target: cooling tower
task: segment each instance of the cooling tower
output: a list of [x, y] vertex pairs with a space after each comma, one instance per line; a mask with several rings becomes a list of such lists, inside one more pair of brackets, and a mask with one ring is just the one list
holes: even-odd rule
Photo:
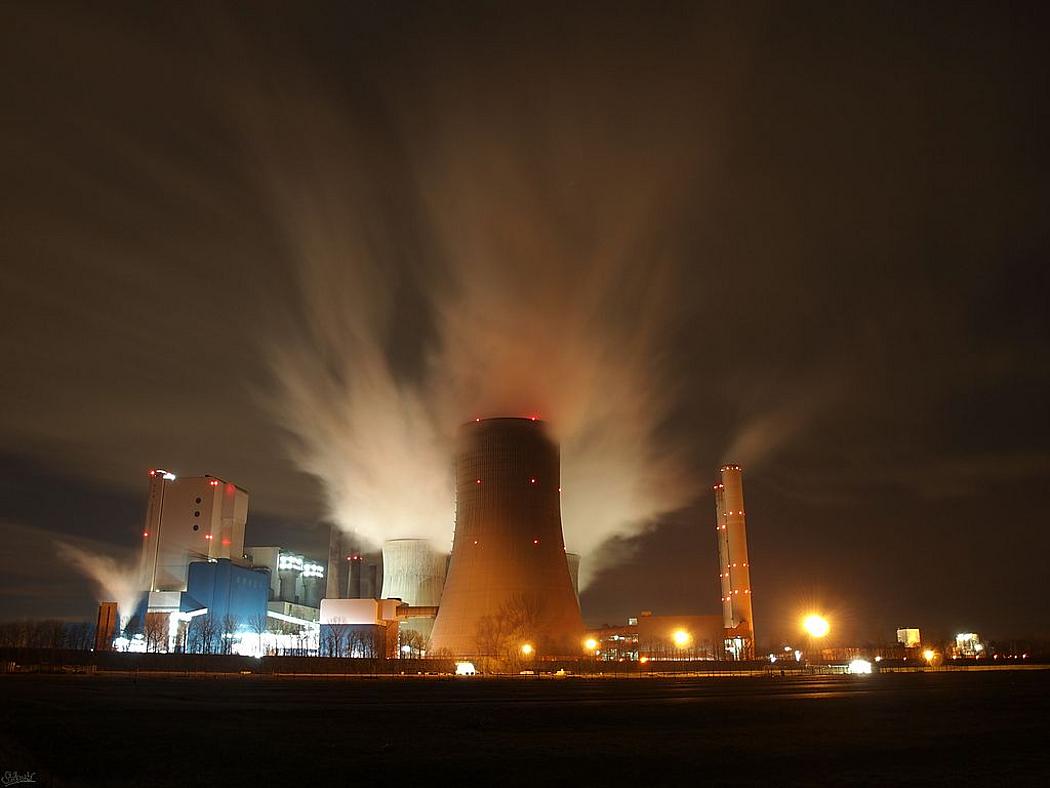
[[540, 654], [574, 655], [580, 652], [584, 628], [567, 566], [560, 515], [560, 460], [557, 446], [548, 438], [543, 422], [530, 419], [500, 418], [474, 421], [461, 428], [456, 459], [457, 510], [453, 549], [438, 615], [432, 633], [431, 653], [446, 650], [456, 656], [515, 654], [526, 641]]
[[579, 600], [579, 571], [581, 556], [576, 553], [566, 552], [566, 559], [575, 596]]
[[[436, 607], [440, 602], [445, 579], [446, 565], [446, 556], [434, 548], [426, 539], [397, 539], [384, 542], [382, 549], [383, 573], [382, 599], [398, 599], [414, 607]], [[429, 635], [434, 622], [430, 619], [412, 619], [410, 628]]]

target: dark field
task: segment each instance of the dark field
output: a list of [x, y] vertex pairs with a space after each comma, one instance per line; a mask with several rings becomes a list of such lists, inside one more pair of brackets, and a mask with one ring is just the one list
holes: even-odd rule
[[503, 679], [311, 679], [0, 675], [0, 772], [35, 772], [38, 785], [367, 785], [620, 785], [625, 786], [753, 783], [822, 785], [914, 783], [996, 785], [1050, 785], [1050, 670], [779, 678]]

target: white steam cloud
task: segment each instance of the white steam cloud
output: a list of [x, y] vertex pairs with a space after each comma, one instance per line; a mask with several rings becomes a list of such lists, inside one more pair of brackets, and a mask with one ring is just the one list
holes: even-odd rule
[[55, 544], [60, 557], [69, 563], [94, 583], [98, 602], [117, 602], [121, 628], [125, 626], [138, 605], [142, 595], [139, 569], [137, 564], [124, 563], [108, 555], [99, 554], [66, 542], [56, 540]]
[[[301, 468], [322, 481], [329, 515], [341, 528], [374, 545], [391, 538], [427, 538], [447, 550], [454, 525], [452, 462], [456, 428], [477, 416], [540, 416], [562, 446], [563, 523], [568, 549], [584, 554], [581, 581], [585, 585], [600, 567], [586, 560], [612, 537], [637, 534], [665, 514], [688, 504], [698, 488], [673, 442], [660, 437], [676, 397], [663, 352], [677, 316], [675, 288], [682, 264], [659, 240], [674, 218], [681, 158], [638, 153], [631, 142], [581, 139], [579, 129], [546, 129], [548, 162], [538, 169], [532, 146], [492, 142], [516, 137], [501, 129], [464, 129], [453, 106], [445, 105], [429, 135], [395, 154], [339, 122], [328, 105], [298, 97], [253, 107], [259, 164], [287, 250], [301, 309], [265, 339], [277, 385], [268, 402], [292, 437], [293, 456]], [[606, 165], [632, 161], [631, 171]], [[573, 160], [584, 149], [587, 161]]]

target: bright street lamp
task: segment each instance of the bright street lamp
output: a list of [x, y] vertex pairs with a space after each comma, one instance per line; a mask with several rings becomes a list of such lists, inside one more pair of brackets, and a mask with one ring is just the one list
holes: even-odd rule
[[819, 639], [827, 635], [830, 629], [830, 625], [827, 619], [820, 615], [816, 614], [810, 614], [805, 617], [802, 623], [805, 630], [811, 637]]

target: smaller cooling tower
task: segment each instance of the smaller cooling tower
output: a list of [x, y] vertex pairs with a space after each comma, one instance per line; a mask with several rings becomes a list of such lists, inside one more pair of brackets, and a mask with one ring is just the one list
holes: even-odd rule
[[567, 552], [566, 557], [570, 576], [574, 592], [579, 602], [579, 570], [581, 558], [580, 554]]
[[304, 556], [287, 553], [282, 553], [278, 560], [278, 572], [280, 583], [280, 599], [285, 602], [296, 603], [296, 584], [303, 571]]
[[304, 563], [302, 575], [304, 587], [304, 597], [303, 604], [309, 607], [319, 608], [321, 599], [323, 598], [326, 586], [324, 566], [318, 562], [308, 561]]
[[[447, 556], [434, 548], [428, 541], [420, 539], [398, 539], [385, 542], [382, 549], [383, 563], [383, 576], [382, 599], [399, 599], [412, 607], [435, 607], [440, 604], [444, 583], [447, 561]], [[433, 622], [429, 619], [412, 620], [412, 628], [428, 635]]]

